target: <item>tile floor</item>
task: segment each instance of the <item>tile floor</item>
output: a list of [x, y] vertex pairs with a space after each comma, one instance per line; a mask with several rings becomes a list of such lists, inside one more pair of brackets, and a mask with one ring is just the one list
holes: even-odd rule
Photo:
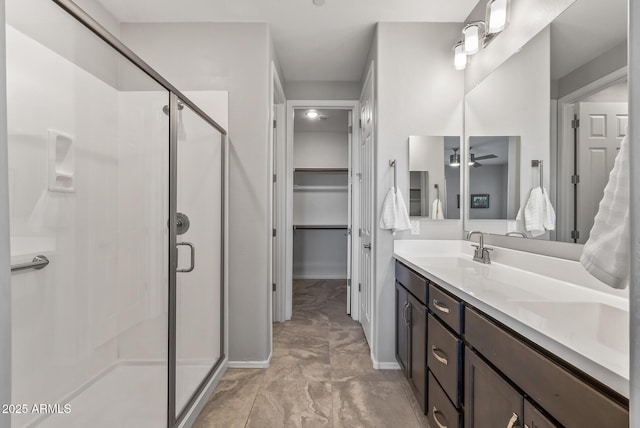
[[195, 428], [276, 427], [396, 427], [406, 428], [428, 427], [426, 418], [422, 413], [406, 380], [398, 370], [373, 370], [369, 349], [360, 325], [346, 315], [346, 282], [339, 280], [294, 280], [292, 321], [274, 324], [273, 355], [269, 369], [229, 369], [194, 425]]

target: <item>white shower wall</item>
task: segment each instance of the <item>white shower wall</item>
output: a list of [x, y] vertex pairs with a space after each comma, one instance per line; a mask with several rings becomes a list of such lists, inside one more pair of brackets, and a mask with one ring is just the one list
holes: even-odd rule
[[[12, 372], [13, 382], [12, 401], [22, 403], [54, 403], [117, 360], [117, 341], [107, 339], [115, 337], [117, 297], [112, 286], [117, 281], [118, 263], [118, 218], [113, 209], [118, 203], [117, 91], [11, 27], [7, 27], [7, 72], [12, 263], [28, 261], [39, 253], [48, 256], [51, 264], [42, 271], [28, 271], [12, 274]], [[54, 193], [47, 190], [47, 129], [54, 129], [75, 136], [75, 193]], [[14, 415], [13, 424], [19, 427], [37, 415]], [[101, 115], [86, 107], [100, 105]]]

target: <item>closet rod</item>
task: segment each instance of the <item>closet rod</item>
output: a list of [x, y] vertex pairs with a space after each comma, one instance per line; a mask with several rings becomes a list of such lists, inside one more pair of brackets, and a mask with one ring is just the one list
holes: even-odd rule
[[345, 225], [294, 225], [293, 228], [295, 230], [300, 230], [298, 229], [307, 230], [345, 230], [349, 228]]

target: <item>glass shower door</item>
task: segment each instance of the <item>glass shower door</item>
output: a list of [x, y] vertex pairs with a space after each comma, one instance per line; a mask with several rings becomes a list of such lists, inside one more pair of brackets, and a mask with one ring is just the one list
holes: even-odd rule
[[176, 248], [175, 315], [175, 405], [177, 420], [203, 386], [212, 370], [222, 358], [222, 339], [223, 265], [222, 261], [223, 235], [223, 149], [221, 133], [174, 96], [171, 126], [177, 136], [175, 168], [176, 174], [176, 195], [175, 230]]

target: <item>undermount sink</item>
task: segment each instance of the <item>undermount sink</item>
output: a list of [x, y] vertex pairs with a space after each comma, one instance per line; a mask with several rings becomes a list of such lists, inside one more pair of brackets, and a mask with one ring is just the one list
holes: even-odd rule
[[568, 338], [576, 336], [593, 337], [603, 346], [619, 352], [629, 354], [629, 338], [628, 311], [606, 304], [594, 302], [560, 302], [538, 301], [513, 301], [513, 305], [517, 308], [520, 319], [539, 328], [552, 328], [561, 336]]

